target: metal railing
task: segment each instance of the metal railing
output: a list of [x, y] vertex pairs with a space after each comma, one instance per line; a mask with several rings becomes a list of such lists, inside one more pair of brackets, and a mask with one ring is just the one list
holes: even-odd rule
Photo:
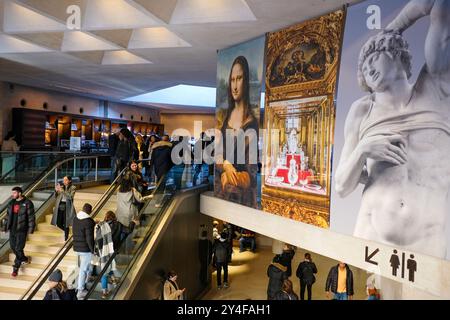
[[[53, 258], [46, 266], [35, 281], [27, 290], [22, 296], [19, 300], [31, 300], [39, 291], [45, 283], [52, 272], [57, 268], [60, 263], [72, 248], [73, 246], [73, 235], [70, 235], [68, 239], [62, 247], [58, 251]], [[104, 193], [94, 206], [91, 214], [91, 218], [94, 219], [100, 212], [106, 203], [116, 190], [121, 180], [125, 173], [130, 168], [126, 167], [119, 174]], [[144, 159], [136, 162], [142, 162], [149, 161], [149, 159]], [[155, 191], [158, 187], [154, 189]]]
[[[98, 181], [98, 157], [106, 157], [109, 155], [103, 155], [101, 156], [82, 156], [74, 157], [62, 160], [57, 162], [48, 172], [44, 174], [36, 181], [29, 186], [24, 192], [24, 196], [28, 197], [34, 193], [38, 188], [42, 188], [43, 184], [47, 181], [48, 178], [55, 173], [55, 184], [58, 181], [57, 176], [58, 168], [67, 163], [71, 161], [82, 160], [88, 160], [97, 159], [96, 163], [95, 172], [95, 180], [93, 181]], [[6, 218], [7, 212], [7, 208], [4, 208], [0, 214], [0, 221], [2, 221]], [[0, 253], [4, 247], [9, 241], [9, 239], [0, 244]]]

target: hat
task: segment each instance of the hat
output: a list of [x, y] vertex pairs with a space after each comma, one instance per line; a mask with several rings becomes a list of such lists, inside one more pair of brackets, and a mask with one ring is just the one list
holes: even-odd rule
[[62, 272], [58, 269], [57, 269], [49, 276], [48, 280], [52, 282], [61, 282], [63, 277]]

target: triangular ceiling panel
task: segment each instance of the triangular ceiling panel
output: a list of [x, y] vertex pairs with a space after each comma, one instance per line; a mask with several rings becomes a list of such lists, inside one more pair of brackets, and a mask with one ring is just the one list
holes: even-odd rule
[[119, 49], [119, 47], [86, 33], [78, 31], [68, 31], [64, 33], [64, 37], [61, 49], [61, 51], [66, 52], [94, 51], [107, 50], [115, 50]]
[[128, 46], [129, 41], [130, 41], [133, 30], [131, 29], [121, 29], [119, 30], [110, 30], [92, 31], [91, 33], [118, 45], [125, 48]]
[[121, 50], [117, 51], [111, 51], [105, 52], [102, 63], [102, 65], [122, 65], [143, 64], [151, 64], [151, 62], [147, 60], [133, 54], [125, 50]]
[[83, 30], [100, 30], [123, 29], [137, 28], [153, 26], [160, 24], [156, 20], [124, 0], [88, 0], [88, 2], [83, 25]]
[[67, 9], [71, 6], [76, 6], [80, 7], [82, 13], [84, 12], [85, 4], [86, 0], [19, 0], [21, 4], [37, 10], [42, 13], [49, 15], [47, 16], [53, 17], [63, 23], [66, 21], [69, 16]]
[[170, 21], [171, 24], [182, 24], [205, 23], [233, 22], [242, 21], [253, 21], [257, 20], [247, 3], [243, 0], [178, 0]]
[[9, 35], [4, 34], [0, 34], [0, 53], [4, 54], [7, 53], [20, 53], [43, 52], [50, 52], [51, 50], [39, 46], [16, 38]]
[[165, 1], [157, 0], [133, 0], [137, 3], [157, 17], [167, 23], [169, 23], [174, 9], [177, 3], [177, 0], [163, 0]]
[[21, 34], [12, 34], [17, 38], [22, 39], [29, 42], [54, 50], [60, 50], [63, 40], [64, 32], [53, 32], [47, 33], [48, 32], [44, 33]]
[[71, 54], [70, 55], [87, 62], [99, 65], [101, 64], [103, 59], [104, 53], [104, 51], [89, 51], [87, 52], [71, 52], [67, 54]]
[[163, 48], [186, 47], [192, 47], [189, 43], [180, 38], [175, 34], [164, 27], [156, 27], [154, 28], [148, 28], [138, 29], [134, 30], [129, 43], [128, 48], [131, 49], [156, 48]]
[[20, 5], [9, 0], [4, 1], [4, 7], [3, 30], [8, 33], [21, 33], [44, 32], [49, 32], [62, 31], [66, 30], [66, 26], [63, 24], [51, 18]]

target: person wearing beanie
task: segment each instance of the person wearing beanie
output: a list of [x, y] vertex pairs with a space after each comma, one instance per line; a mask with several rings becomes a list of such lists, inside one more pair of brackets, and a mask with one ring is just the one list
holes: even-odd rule
[[68, 289], [67, 285], [65, 281], [63, 281], [63, 275], [61, 270], [57, 269], [52, 272], [48, 279], [49, 283], [49, 289], [46, 293], [44, 300], [77, 300], [77, 296], [74, 289]]
[[229, 249], [228, 234], [225, 232], [221, 232], [219, 239], [216, 239], [212, 250], [215, 260], [217, 268], [217, 286], [219, 290], [222, 289], [222, 280], [221, 273], [223, 268], [224, 274], [224, 280], [223, 278], [224, 283], [223, 288], [229, 288], [228, 281], [228, 277]]

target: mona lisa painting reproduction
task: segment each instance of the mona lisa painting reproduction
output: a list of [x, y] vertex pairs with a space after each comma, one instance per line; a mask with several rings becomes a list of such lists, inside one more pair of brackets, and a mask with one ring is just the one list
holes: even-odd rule
[[261, 37], [240, 45], [220, 51], [218, 58], [216, 110], [215, 181], [214, 186], [215, 196], [230, 201], [256, 208], [257, 204], [258, 144], [260, 113], [261, 87], [263, 76], [263, 68], [265, 37]]

